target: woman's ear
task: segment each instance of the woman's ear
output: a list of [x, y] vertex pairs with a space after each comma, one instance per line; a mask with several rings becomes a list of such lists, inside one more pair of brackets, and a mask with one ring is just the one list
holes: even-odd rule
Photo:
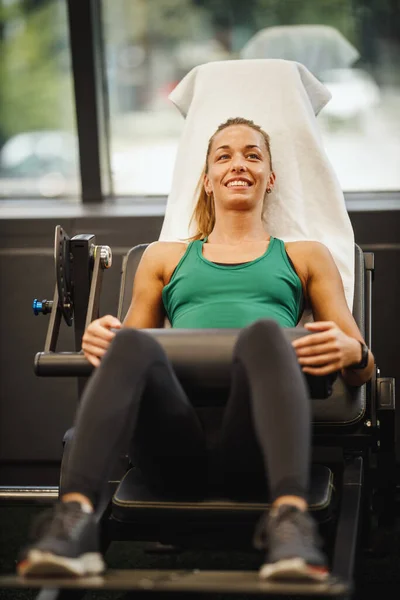
[[276, 180], [276, 176], [273, 170], [270, 174], [268, 183], [268, 187], [272, 190], [272, 189], [274, 186]]
[[207, 174], [205, 174], [203, 183], [205, 191], [207, 195], [211, 195], [212, 191], [212, 189], [209, 178]]

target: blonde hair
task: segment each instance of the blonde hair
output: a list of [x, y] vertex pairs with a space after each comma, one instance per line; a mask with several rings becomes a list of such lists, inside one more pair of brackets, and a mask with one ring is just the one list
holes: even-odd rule
[[194, 236], [189, 238], [190, 241], [198, 240], [208, 236], [213, 230], [215, 223], [215, 209], [214, 200], [212, 195], [207, 195], [203, 184], [204, 176], [208, 171], [208, 160], [212, 144], [216, 135], [221, 131], [228, 127], [236, 125], [245, 125], [253, 129], [261, 134], [264, 140], [269, 156], [271, 171], [272, 169], [272, 163], [270, 145], [270, 139], [267, 133], [261, 127], [250, 120], [241, 117], [231, 118], [221, 124], [210, 138], [207, 149], [205, 166], [203, 170], [202, 176], [199, 182], [199, 193], [194, 211], [190, 221], [190, 225], [194, 222], [196, 223], [197, 231]]

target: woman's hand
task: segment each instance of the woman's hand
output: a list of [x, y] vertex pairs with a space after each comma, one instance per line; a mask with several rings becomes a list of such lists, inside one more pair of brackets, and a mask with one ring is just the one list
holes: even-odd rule
[[361, 355], [360, 342], [356, 339], [345, 334], [334, 322], [328, 321], [319, 321], [305, 324], [305, 328], [314, 334], [295, 339], [292, 343], [303, 371], [312, 375], [326, 375], [347, 367], [361, 360]]
[[98, 367], [112, 340], [115, 336], [115, 332], [111, 331], [111, 328], [116, 329], [121, 329], [121, 322], [116, 318], [110, 315], [106, 315], [91, 322], [85, 331], [82, 340], [82, 349], [85, 356], [93, 366]]

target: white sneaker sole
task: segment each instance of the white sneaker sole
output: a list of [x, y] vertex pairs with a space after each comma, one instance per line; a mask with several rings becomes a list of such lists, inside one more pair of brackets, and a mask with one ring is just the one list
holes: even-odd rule
[[34, 576], [60, 576], [79, 577], [91, 575], [97, 575], [105, 571], [105, 564], [100, 553], [86, 553], [75, 559], [56, 555], [49, 552], [43, 552], [39, 550], [31, 550], [28, 554], [26, 559], [19, 564], [17, 568], [18, 574], [25, 577]]
[[266, 564], [261, 567], [259, 573], [259, 577], [264, 580], [283, 580], [287, 581], [296, 580], [314, 581], [321, 582], [325, 580], [329, 577], [329, 573], [326, 569], [311, 566], [304, 561], [304, 559], [298, 558], [280, 560], [275, 563]]

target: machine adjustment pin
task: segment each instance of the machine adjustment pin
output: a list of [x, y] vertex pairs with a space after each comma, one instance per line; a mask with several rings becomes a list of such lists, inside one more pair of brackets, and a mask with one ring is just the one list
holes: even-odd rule
[[41, 301], [37, 300], [39, 299], [34, 299], [33, 301], [32, 308], [35, 316], [38, 316], [39, 314], [43, 314], [45, 315], [51, 312], [53, 303], [53, 302], [54, 301], [45, 299]]
[[108, 246], [101, 246], [100, 249], [101, 263], [102, 267], [107, 269], [111, 267], [112, 265], [112, 252], [110, 247]]

